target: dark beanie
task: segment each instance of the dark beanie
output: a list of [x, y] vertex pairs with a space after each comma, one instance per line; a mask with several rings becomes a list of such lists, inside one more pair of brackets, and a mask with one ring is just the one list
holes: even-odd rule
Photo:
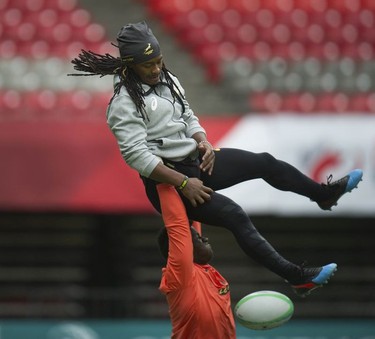
[[117, 38], [121, 59], [128, 65], [141, 63], [147, 61], [156, 57], [160, 55], [160, 47], [158, 42], [156, 38], [153, 34], [151, 30], [147, 25], [145, 21], [134, 24], [128, 24], [122, 27], [118, 33]]

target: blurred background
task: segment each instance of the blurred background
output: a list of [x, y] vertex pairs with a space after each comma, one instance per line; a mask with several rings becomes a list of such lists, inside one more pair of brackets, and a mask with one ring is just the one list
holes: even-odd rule
[[[158, 289], [163, 262], [156, 245], [156, 234], [163, 223], [148, 202], [137, 174], [125, 165], [106, 123], [105, 110], [112, 93], [112, 79], [108, 77], [74, 77], [71, 61], [83, 49], [118, 56], [115, 44], [117, 31], [126, 23], [146, 20], [159, 40], [167, 67], [177, 75], [185, 88], [188, 101], [206, 129], [210, 141], [217, 147], [236, 147], [258, 152], [266, 151], [291, 163], [317, 181], [324, 182], [331, 173], [338, 179], [354, 168], [364, 168], [364, 177], [358, 189], [344, 196], [332, 212], [324, 212], [306, 198], [274, 190], [261, 181], [246, 183], [222, 192], [235, 200], [248, 212], [259, 231], [287, 258], [297, 263], [306, 261], [313, 267], [337, 261], [339, 269], [329, 285], [305, 299], [298, 299], [285, 282], [244, 255], [228, 232], [206, 224], [203, 228], [215, 251], [214, 266], [230, 281], [233, 306], [242, 296], [257, 290], [275, 290], [287, 294], [295, 304], [295, 317], [284, 327], [262, 334], [262, 338], [292, 337], [317, 338], [375, 338], [375, 246], [375, 0], [110, 0], [0, 0], [0, 339], [54, 339], [167, 338], [170, 332], [167, 304]], [[257, 333], [238, 327], [239, 338], [255, 338]]]

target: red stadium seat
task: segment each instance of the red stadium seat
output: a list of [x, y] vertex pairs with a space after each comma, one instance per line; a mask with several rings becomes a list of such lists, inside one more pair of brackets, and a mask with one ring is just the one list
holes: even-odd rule
[[53, 8], [58, 10], [67, 12], [70, 11], [75, 10], [73, 9], [77, 8], [77, 0], [43, 0], [45, 1], [44, 6], [48, 8]]
[[274, 92], [261, 92], [249, 95], [249, 106], [254, 111], [268, 113], [286, 112], [307, 113], [320, 113], [335, 112], [339, 114], [362, 112], [375, 113], [375, 94], [359, 94], [349, 95], [342, 93], [329, 93], [316, 95], [307, 92], [305, 93], [281, 94]]
[[253, 111], [260, 112], [268, 113], [277, 112], [281, 111], [283, 107], [283, 100], [282, 96], [276, 93], [267, 93], [261, 92], [256, 94], [250, 95], [249, 100], [249, 104]]
[[81, 8], [77, 8], [69, 12], [64, 15], [60, 15], [60, 20], [69, 24], [73, 27], [76, 28], [82, 28], [88, 26], [91, 22], [91, 17], [90, 13], [86, 10]]
[[366, 105], [367, 103], [367, 110], [370, 112], [375, 113], [375, 95], [372, 93], [367, 96]]
[[37, 119], [42, 118], [51, 118], [56, 117], [57, 113], [59, 109], [58, 103], [57, 96], [56, 92], [49, 90], [44, 90], [40, 91], [36, 91], [26, 92], [23, 94], [25, 107], [29, 115]]
[[320, 112], [331, 112], [335, 111], [335, 109], [333, 101], [333, 95], [328, 93], [327, 94], [323, 94], [318, 97], [317, 104], [317, 111]]
[[51, 46], [44, 40], [38, 40], [34, 41], [29, 41], [21, 43], [18, 43], [18, 53], [28, 58], [37, 59], [43, 59], [49, 57], [51, 54]]
[[364, 112], [368, 110], [368, 98], [366, 94], [359, 94], [351, 97], [349, 101], [349, 110], [352, 112]]
[[257, 41], [259, 36], [257, 27], [254, 25], [250, 23], [243, 23], [242, 25], [238, 27], [237, 34], [237, 42], [239, 46], [240, 47], [247, 44], [252, 44]]
[[21, 109], [23, 106], [22, 97], [21, 93], [15, 90], [5, 90], [0, 92], [0, 115], [1, 119], [13, 119], [18, 117], [22, 114], [23, 110]]
[[296, 112], [300, 111], [300, 97], [298, 93], [294, 93], [296, 94], [291, 94], [285, 95], [282, 97], [282, 101], [281, 110], [283, 111]]
[[260, 6], [264, 3], [260, 0], [255, 0], [251, 1], [245, 0], [230, 0], [230, 6], [240, 12], [244, 12], [253, 13], [257, 11], [257, 10], [262, 7]]
[[313, 94], [309, 93], [303, 93], [298, 96], [298, 105], [296, 111], [300, 111], [304, 113], [310, 113], [316, 111], [317, 100], [315, 96]]
[[0, 40], [0, 57], [6, 59], [10, 59], [16, 56], [18, 53], [19, 48], [18, 47], [16, 42], [12, 39], [4, 39]]
[[47, 30], [52, 28], [53, 27], [58, 23], [59, 19], [59, 12], [55, 9], [51, 8], [47, 8], [35, 14], [35, 18], [32, 20], [34, 20], [36, 24], [38, 24], [40, 30], [47, 29]]

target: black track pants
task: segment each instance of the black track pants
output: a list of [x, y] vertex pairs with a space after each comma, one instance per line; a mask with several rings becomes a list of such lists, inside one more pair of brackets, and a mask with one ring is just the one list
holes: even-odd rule
[[[261, 178], [277, 189], [285, 191], [291, 191], [315, 200], [324, 198], [321, 186], [304, 175], [291, 165], [276, 159], [268, 153], [254, 153], [237, 149], [224, 148], [216, 152], [215, 167], [211, 176], [199, 170], [199, 161], [186, 161], [178, 163], [165, 161], [166, 165], [172, 164], [174, 169], [191, 177], [199, 177], [205, 185], [215, 190], [226, 188], [244, 181]], [[298, 282], [299, 274], [299, 267], [285, 259], [259, 234], [246, 213], [239, 205], [224, 195], [215, 192], [211, 195], [211, 200], [195, 207], [181, 194], [189, 218], [209, 225], [223, 227], [232, 232], [238, 244], [246, 254], [278, 275], [290, 281]], [[160, 212], [159, 200], [154, 181], [143, 177], [148, 198], [156, 209]], [[251, 197], [251, 191], [248, 196]]]

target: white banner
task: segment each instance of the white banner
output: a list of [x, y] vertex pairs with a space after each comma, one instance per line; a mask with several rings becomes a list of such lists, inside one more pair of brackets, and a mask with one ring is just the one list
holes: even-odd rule
[[326, 182], [328, 175], [333, 174], [333, 181], [337, 180], [353, 169], [360, 168], [364, 171], [363, 179], [358, 188], [343, 196], [339, 201], [338, 206], [332, 208], [332, 212], [320, 210], [316, 203], [311, 202], [308, 198], [289, 192], [278, 191], [262, 180], [255, 180], [240, 184], [221, 192], [240, 204], [250, 214], [337, 216], [347, 215], [360, 216], [375, 216], [375, 116], [359, 114], [345, 115], [304, 115], [285, 114], [279, 115], [245, 116], [216, 146], [240, 148], [254, 152], [268, 152], [277, 158], [291, 164], [308, 176], [319, 182]]

